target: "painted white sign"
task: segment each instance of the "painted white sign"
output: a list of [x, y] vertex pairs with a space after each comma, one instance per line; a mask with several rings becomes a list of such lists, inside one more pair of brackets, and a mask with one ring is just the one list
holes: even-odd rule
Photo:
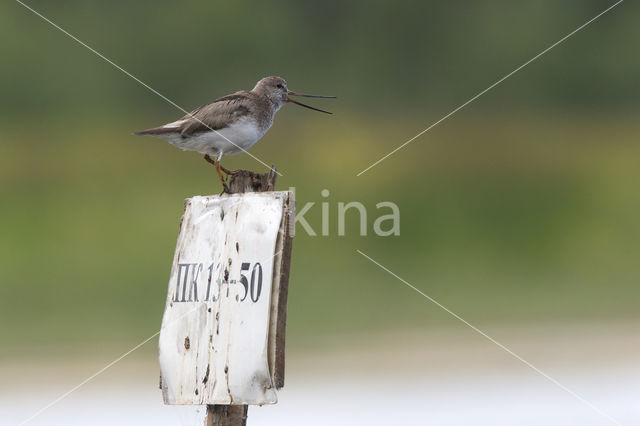
[[281, 247], [282, 229], [289, 192], [265, 192], [203, 197], [199, 196], [187, 200], [170, 277], [167, 300], [159, 342], [159, 355], [163, 396], [166, 404], [268, 404], [277, 402], [270, 362], [270, 325], [272, 321], [272, 292], [274, 269], [279, 270], [279, 265], [273, 264], [281, 259], [275, 249]]

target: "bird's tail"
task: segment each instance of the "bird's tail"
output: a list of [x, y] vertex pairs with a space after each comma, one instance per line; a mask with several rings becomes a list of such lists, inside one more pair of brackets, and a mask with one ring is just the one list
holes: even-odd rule
[[132, 133], [135, 135], [157, 135], [175, 132], [177, 130], [174, 128], [170, 128], [163, 126], [160, 127], [152, 128]]

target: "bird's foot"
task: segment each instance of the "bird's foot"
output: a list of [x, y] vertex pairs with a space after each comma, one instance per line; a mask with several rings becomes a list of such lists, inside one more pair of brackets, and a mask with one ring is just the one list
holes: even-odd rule
[[231, 176], [232, 176], [238, 173], [240, 171], [238, 170], [231, 170], [227, 169], [224, 167], [220, 165], [220, 168], [226, 175]]

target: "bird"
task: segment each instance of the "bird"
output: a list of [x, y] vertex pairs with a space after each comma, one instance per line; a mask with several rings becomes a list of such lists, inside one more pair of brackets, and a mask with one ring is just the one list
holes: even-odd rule
[[316, 111], [328, 114], [333, 113], [301, 103], [290, 97], [295, 96], [314, 98], [337, 98], [333, 96], [326, 96], [298, 93], [288, 90], [287, 83], [282, 77], [272, 76], [260, 79], [253, 89], [240, 91], [224, 96], [198, 108], [177, 120], [157, 127], [135, 132], [134, 135], [147, 135], [162, 139], [183, 150], [194, 151], [204, 154], [204, 159], [214, 166], [223, 187], [223, 193], [229, 193], [229, 189], [223, 176], [223, 172], [228, 176], [237, 173], [221, 166], [220, 162], [223, 155], [234, 155], [246, 151], [262, 138], [271, 127], [276, 113], [288, 102]]

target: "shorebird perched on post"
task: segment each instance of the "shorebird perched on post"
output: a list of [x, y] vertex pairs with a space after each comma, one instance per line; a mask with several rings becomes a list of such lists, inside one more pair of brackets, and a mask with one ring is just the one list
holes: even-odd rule
[[285, 103], [290, 102], [317, 111], [330, 114], [332, 113], [306, 105], [290, 98], [290, 96], [297, 96], [317, 98], [335, 98], [335, 96], [323, 96], [298, 93], [288, 90], [286, 81], [279, 77], [272, 76], [261, 79], [251, 91], [240, 91], [220, 98], [195, 110], [176, 121], [158, 127], [136, 132], [137, 135], [148, 135], [160, 138], [181, 149], [200, 152], [209, 163], [213, 164], [222, 183], [224, 192], [230, 192], [222, 173], [229, 175], [235, 173], [222, 167], [220, 161], [223, 155], [234, 155], [247, 150], [255, 144], [272, 126], [275, 114]]

